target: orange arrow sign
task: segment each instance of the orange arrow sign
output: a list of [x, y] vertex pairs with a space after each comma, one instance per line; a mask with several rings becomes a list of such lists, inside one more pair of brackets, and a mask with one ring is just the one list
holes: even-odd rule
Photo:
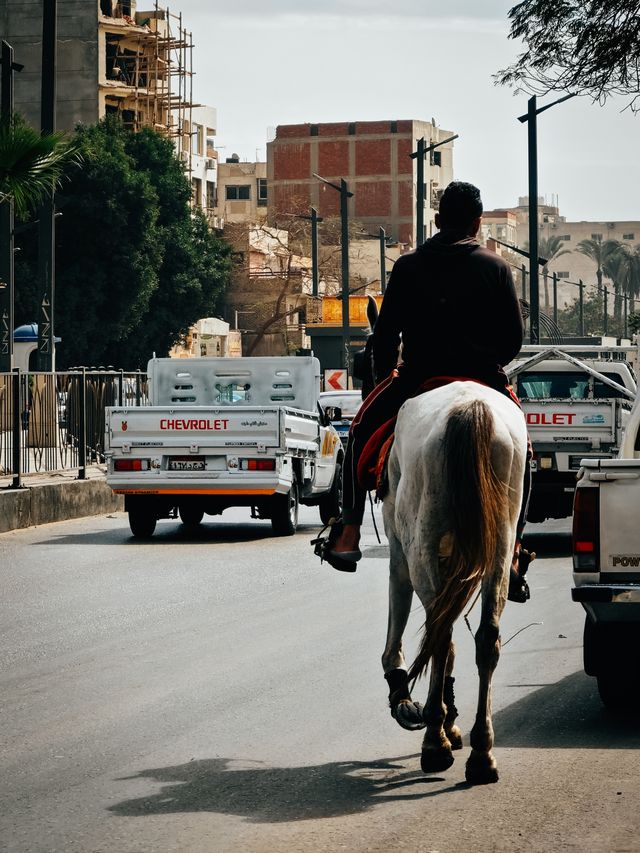
[[325, 376], [325, 387], [328, 387], [333, 390], [346, 390], [347, 380], [347, 370], [335, 370], [333, 371], [326, 371]]

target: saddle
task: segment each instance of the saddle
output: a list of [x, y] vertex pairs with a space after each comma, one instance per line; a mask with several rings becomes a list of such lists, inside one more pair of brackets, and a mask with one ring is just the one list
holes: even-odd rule
[[[376, 429], [367, 441], [360, 455], [357, 466], [357, 479], [360, 486], [368, 491], [374, 491], [377, 499], [382, 500], [386, 494], [387, 488], [387, 464], [394, 438], [397, 414]], [[411, 396], [414, 397], [456, 381], [473, 381], [486, 387], [491, 387], [482, 381], [470, 377], [450, 376], [435, 376], [424, 381]], [[510, 396], [519, 407], [519, 400], [509, 385]]]

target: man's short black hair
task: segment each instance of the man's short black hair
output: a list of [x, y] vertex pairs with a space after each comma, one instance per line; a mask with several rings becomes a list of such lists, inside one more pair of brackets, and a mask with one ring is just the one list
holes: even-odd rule
[[442, 228], [449, 229], [464, 230], [476, 219], [482, 215], [483, 207], [479, 189], [470, 183], [455, 181], [447, 186], [440, 200], [439, 211]]

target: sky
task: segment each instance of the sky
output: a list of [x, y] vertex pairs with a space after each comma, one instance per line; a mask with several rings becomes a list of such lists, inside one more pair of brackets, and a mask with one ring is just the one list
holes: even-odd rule
[[[527, 96], [493, 84], [492, 75], [513, 61], [523, 46], [508, 39], [508, 12], [513, 0], [282, 0], [172, 0], [171, 12], [182, 11], [184, 24], [193, 34], [194, 100], [217, 109], [218, 123], [216, 142], [222, 158], [237, 152], [242, 160], [266, 160], [266, 141], [278, 124], [407, 119], [436, 120], [439, 127], [460, 134], [454, 149], [454, 177], [480, 186], [486, 210], [517, 205], [519, 197], [527, 195], [527, 126], [516, 120], [527, 108]], [[619, 97], [600, 107], [585, 96], [557, 105], [538, 119], [539, 193], [550, 203], [557, 197], [561, 213], [570, 221], [609, 221], [640, 220], [640, 159], [637, 153], [640, 121]], [[558, 94], [539, 99], [539, 106], [556, 99]]]

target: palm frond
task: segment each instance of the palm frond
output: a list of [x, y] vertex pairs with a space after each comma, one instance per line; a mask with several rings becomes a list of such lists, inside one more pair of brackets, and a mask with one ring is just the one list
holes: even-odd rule
[[13, 199], [17, 213], [22, 214], [36, 207], [59, 186], [68, 169], [73, 165], [80, 162], [79, 146], [75, 141], [67, 139], [66, 135], [59, 133], [41, 135], [27, 124], [17, 121], [12, 124], [0, 124], [0, 200]]

